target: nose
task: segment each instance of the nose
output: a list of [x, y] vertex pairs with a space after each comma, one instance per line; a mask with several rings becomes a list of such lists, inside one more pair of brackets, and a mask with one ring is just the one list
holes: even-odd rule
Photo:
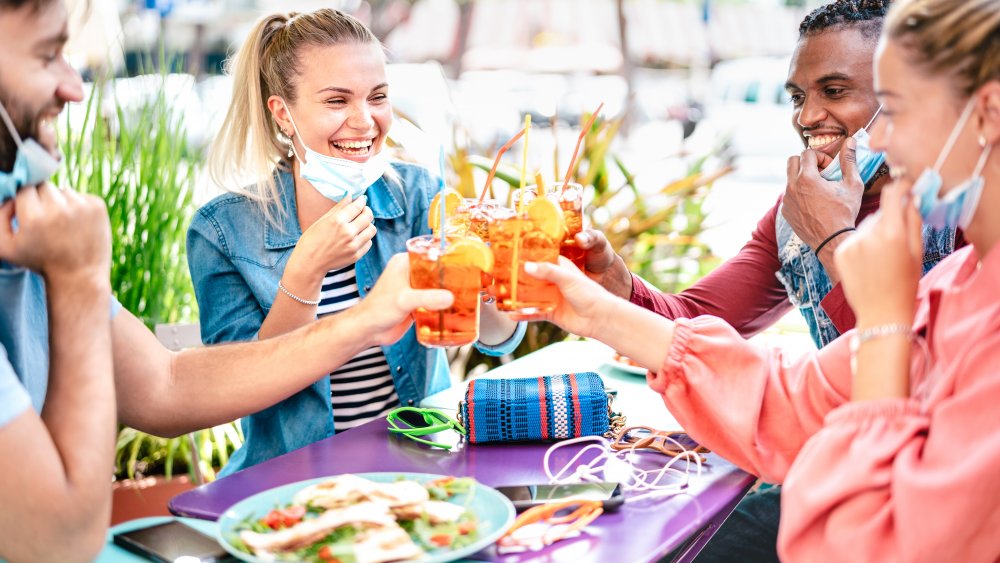
[[56, 91], [56, 95], [60, 101], [67, 102], [79, 102], [83, 100], [83, 94], [82, 79], [79, 73], [63, 58], [61, 61], [61, 74]]
[[350, 128], [361, 131], [367, 131], [371, 130], [375, 123], [371, 109], [366, 102], [361, 102], [352, 106], [352, 110], [346, 122]]
[[806, 129], [813, 127], [822, 122], [828, 116], [823, 105], [813, 100], [809, 95], [805, 95], [802, 104], [799, 109], [796, 119], [799, 126]]
[[887, 118], [883, 117], [874, 121], [868, 129], [870, 148], [877, 152], [885, 152], [887, 148], [888, 139], [891, 132], [891, 124]]

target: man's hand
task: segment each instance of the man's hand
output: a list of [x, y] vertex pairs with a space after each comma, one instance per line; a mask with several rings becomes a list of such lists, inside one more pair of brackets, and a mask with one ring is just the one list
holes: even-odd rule
[[411, 313], [418, 308], [433, 310], [445, 309], [453, 303], [454, 297], [449, 290], [417, 290], [410, 287], [409, 280], [409, 259], [405, 252], [392, 257], [374, 287], [355, 308], [358, 312], [358, 317], [363, 323], [373, 345], [386, 345], [397, 341], [406, 331], [412, 322]]
[[[801, 240], [814, 249], [836, 231], [854, 226], [859, 212], [864, 188], [856, 163], [856, 141], [851, 137], [844, 142], [840, 155], [843, 180], [839, 182], [828, 181], [820, 176], [821, 156], [828, 165], [829, 158], [813, 150], [805, 150], [800, 157], [789, 157], [787, 169], [787, 183], [781, 210], [783, 216]], [[824, 247], [823, 255], [819, 257], [826, 267], [832, 265], [833, 251], [842, 237], [837, 237]]]
[[610, 243], [602, 232], [592, 229], [587, 229], [576, 235], [576, 242], [585, 252], [585, 274], [610, 292], [624, 299], [630, 299], [632, 291], [632, 277], [622, 258], [616, 254]]
[[[0, 206], [0, 258], [40, 273], [49, 284], [59, 284], [63, 279], [97, 281], [105, 285], [109, 284], [111, 243], [109, 222], [104, 202], [99, 198], [69, 190], [63, 190], [45, 183], [37, 188], [28, 187], [19, 191], [15, 198]], [[17, 228], [11, 222], [16, 218]]]

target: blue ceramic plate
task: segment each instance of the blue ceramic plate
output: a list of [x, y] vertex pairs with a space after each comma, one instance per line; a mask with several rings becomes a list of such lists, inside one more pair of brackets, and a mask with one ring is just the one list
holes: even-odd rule
[[[467, 508], [477, 516], [479, 539], [473, 543], [455, 550], [441, 549], [429, 552], [427, 557], [418, 561], [422, 563], [442, 563], [452, 561], [476, 553], [497, 541], [512, 524], [515, 518], [515, 509], [506, 497], [494, 489], [477, 482], [471, 494], [472, 499]], [[237, 535], [235, 528], [250, 517], [261, 518], [276, 507], [290, 504], [295, 493], [308, 486], [328, 480], [334, 476], [330, 476], [288, 484], [258, 493], [230, 507], [219, 519], [218, 540], [227, 551], [241, 560], [254, 563], [270, 563], [270, 560], [261, 559], [238, 549], [230, 543], [229, 538]], [[392, 482], [402, 478], [422, 483], [445, 477], [441, 475], [400, 472], [385, 472], [381, 473], [359, 473], [355, 475], [377, 482]], [[452, 498], [450, 502], [464, 506], [469, 495], [463, 494]]]

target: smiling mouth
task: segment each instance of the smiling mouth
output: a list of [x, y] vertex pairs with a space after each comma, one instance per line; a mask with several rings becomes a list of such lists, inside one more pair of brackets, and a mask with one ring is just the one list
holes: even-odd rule
[[815, 150], [823, 150], [831, 147], [844, 139], [846, 137], [841, 134], [836, 134], [834, 135], [825, 135], [807, 136], [806, 140], [809, 148]]
[[371, 153], [375, 139], [344, 141], [334, 141], [330, 144], [340, 152], [347, 156], [352, 156], [357, 157], [366, 156]]

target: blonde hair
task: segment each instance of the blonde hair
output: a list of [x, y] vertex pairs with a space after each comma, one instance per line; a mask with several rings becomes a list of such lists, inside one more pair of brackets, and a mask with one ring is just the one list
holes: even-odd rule
[[[227, 72], [233, 76], [232, 99], [220, 132], [209, 150], [208, 167], [212, 181], [228, 191], [244, 195], [258, 204], [268, 221], [276, 222], [275, 211], [281, 216], [286, 211], [281, 204], [275, 177], [276, 168], [290, 171], [292, 164], [288, 156], [288, 141], [272, 117], [266, 103], [271, 95], [279, 95], [289, 104], [296, 100], [296, 82], [301, 73], [299, 55], [303, 47], [324, 46], [348, 43], [380, 44], [373, 33], [354, 17], [337, 10], [324, 8], [308, 13], [273, 14], [265, 17], [258, 22], [234, 57], [227, 62]], [[253, 182], [245, 186], [238, 184], [249, 175]]]
[[886, 17], [885, 28], [887, 37], [899, 43], [908, 50], [912, 62], [930, 74], [948, 76], [952, 79], [958, 94], [968, 97], [978, 88], [989, 81], [1000, 79], [1000, 0], [910, 0], [897, 2], [891, 7]]

